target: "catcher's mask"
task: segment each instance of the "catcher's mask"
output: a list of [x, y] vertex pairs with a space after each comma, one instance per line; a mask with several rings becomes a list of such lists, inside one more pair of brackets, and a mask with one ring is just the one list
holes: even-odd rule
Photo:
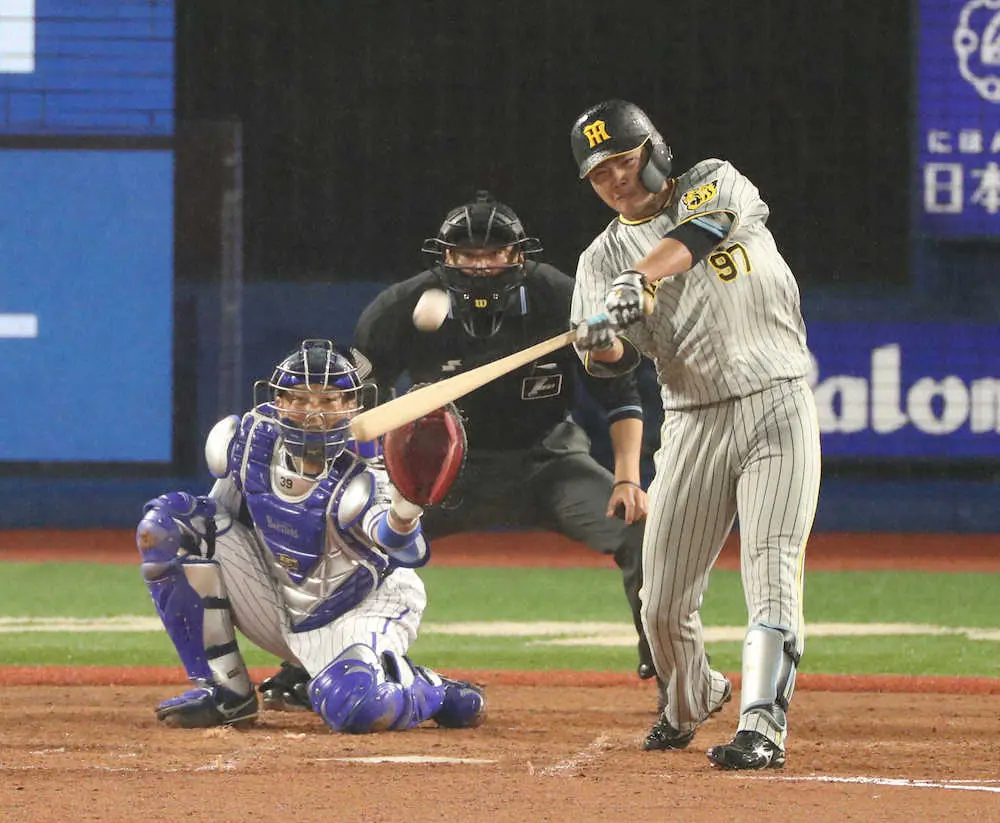
[[587, 177], [596, 166], [606, 160], [632, 151], [648, 143], [645, 162], [640, 172], [640, 180], [645, 188], [653, 194], [659, 193], [670, 176], [672, 165], [672, 151], [644, 111], [630, 102], [613, 99], [594, 105], [579, 116], [571, 129], [571, 146], [581, 180]]
[[[468, 334], [478, 338], [490, 338], [500, 329], [505, 311], [522, 288], [525, 275], [524, 256], [542, 251], [538, 238], [527, 236], [520, 220], [511, 208], [495, 200], [488, 191], [479, 191], [473, 201], [449, 211], [436, 237], [424, 241], [421, 251], [429, 257], [443, 284], [451, 296], [453, 313]], [[488, 252], [503, 264], [488, 266], [475, 266], [461, 259], [470, 256], [477, 250]]]
[[277, 420], [282, 436], [281, 448], [292, 458], [291, 467], [311, 476], [321, 474], [343, 450], [349, 437], [348, 428], [351, 418], [375, 403], [376, 388], [374, 384], [364, 382], [372, 370], [368, 361], [356, 349], [340, 350], [329, 340], [307, 339], [277, 365], [268, 381], [259, 381], [255, 386], [255, 408], [262, 413]]

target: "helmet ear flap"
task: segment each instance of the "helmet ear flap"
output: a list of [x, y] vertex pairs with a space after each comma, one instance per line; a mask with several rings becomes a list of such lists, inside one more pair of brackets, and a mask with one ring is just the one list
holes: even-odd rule
[[649, 151], [648, 156], [640, 175], [640, 180], [643, 186], [651, 193], [656, 194], [660, 192], [669, 178], [672, 167], [672, 151], [658, 132], [654, 130], [649, 134]]

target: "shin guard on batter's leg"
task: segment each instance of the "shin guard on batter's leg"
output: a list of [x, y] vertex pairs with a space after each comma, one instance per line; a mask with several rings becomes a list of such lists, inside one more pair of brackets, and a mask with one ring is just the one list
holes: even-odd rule
[[794, 632], [779, 627], [757, 624], [750, 627], [744, 640], [742, 666], [743, 670], [739, 730], [758, 732], [779, 747], [783, 747], [787, 728], [786, 714], [794, 689], [797, 666], [800, 658]]
[[158, 718], [169, 724], [187, 727], [200, 727], [251, 722], [257, 713], [257, 700], [244, 662], [236, 642], [229, 602], [218, 563], [188, 552], [199, 549], [190, 532], [195, 506], [202, 506], [210, 517], [210, 511], [199, 499], [177, 493], [159, 498], [147, 505], [146, 513], [137, 530], [137, 541], [142, 560], [141, 570], [156, 609], [190, 679], [198, 687], [177, 698], [166, 701], [157, 709]]

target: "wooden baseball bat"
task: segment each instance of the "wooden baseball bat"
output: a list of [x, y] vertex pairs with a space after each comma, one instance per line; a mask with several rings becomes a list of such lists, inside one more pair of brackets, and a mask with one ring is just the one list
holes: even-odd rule
[[350, 433], [357, 441], [370, 441], [391, 430], [399, 427], [457, 399], [501, 376], [533, 361], [574, 341], [576, 330], [570, 330], [497, 360], [445, 379], [416, 389], [364, 412], [353, 418], [350, 423]]
[[[352, 419], [349, 425], [351, 436], [359, 442], [370, 441], [391, 430], [404, 425], [471, 392], [487, 383], [560, 348], [576, 340], [577, 331], [572, 329], [497, 360], [434, 383], [423, 386], [361, 413]], [[648, 294], [644, 302], [645, 314], [652, 313], [653, 301]], [[583, 322], [595, 322], [604, 317], [600, 315]]]

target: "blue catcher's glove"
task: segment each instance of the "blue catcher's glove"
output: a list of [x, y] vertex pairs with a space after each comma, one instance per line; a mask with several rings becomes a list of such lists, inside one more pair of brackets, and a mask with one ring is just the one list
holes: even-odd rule
[[647, 290], [646, 278], [642, 273], [629, 269], [624, 271], [614, 280], [605, 300], [605, 306], [608, 317], [616, 330], [622, 329], [636, 322], [642, 318], [644, 313], [644, 294]]

